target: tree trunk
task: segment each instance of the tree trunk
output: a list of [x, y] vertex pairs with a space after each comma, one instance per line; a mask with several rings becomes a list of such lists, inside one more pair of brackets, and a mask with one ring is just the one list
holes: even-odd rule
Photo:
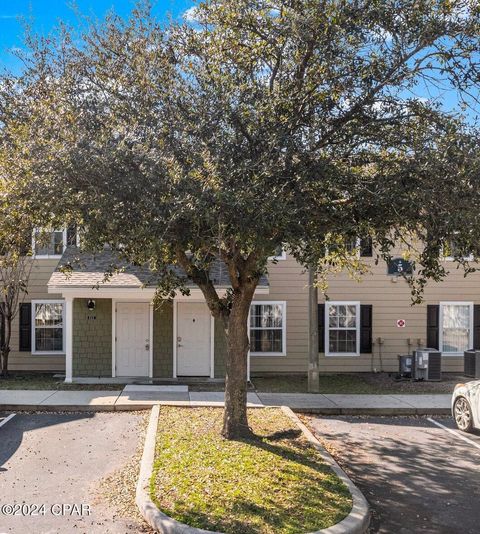
[[12, 318], [8, 317], [5, 317], [5, 329], [3, 343], [1, 347], [0, 353], [0, 377], [4, 378], [8, 377], [8, 362], [10, 350], [10, 346], [12, 325]]
[[227, 347], [225, 393], [225, 405], [222, 435], [227, 439], [235, 439], [252, 435], [248, 424], [247, 411], [247, 379], [249, 342], [248, 331], [248, 319], [250, 307], [255, 287], [241, 291], [234, 296], [232, 307], [226, 321]]
[[0, 375], [3, 379], [4, 378], [8, 377], [8, 364], [9, 352], [10, 352], [8, 348], [7, 348], [1, 351], [1, 368]]

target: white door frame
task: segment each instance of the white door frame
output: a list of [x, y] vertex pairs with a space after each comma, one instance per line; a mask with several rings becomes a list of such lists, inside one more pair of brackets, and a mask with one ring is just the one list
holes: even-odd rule
[[178, 303], [180, 302], [185, 304], [192, 303], [202, 303], [206, 306], [209, 313], [210, 323], [210, 378], [215, 378], [214, 369], [214, 337], [215, 321], [205, 301], [205, 300], [192, 299], [180, 300], [175, 299], [173, 302], [173, 378], [177, 378], [177, 351], [178, 323]]
[[116, 319], [117, 303], [136, 304], [136, 303], [149, 305], [149, 329], [148, 327], [149, 335], [149, 372], [148, 377], [153, 379], [153, 304], [151, 301], [134, 299], [133, 300], [121, 299], [112, 299], [112, 377], [116, 378]]

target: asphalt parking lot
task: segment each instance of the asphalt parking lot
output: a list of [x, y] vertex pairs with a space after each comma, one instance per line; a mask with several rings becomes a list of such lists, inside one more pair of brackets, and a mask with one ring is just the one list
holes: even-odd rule
[[470, 435], [456, 431], [452, 419], [448, 417], [313, 417], [309, 418], [310, 426], [369, 500], [372, 510], [371, 532], [398, 534], [416, 533], [455, 534], [477, 534], [480, 530], [480, 434]]
[[121, 518], [102, 496], [98, 486], [104, 477], [124, 466], [135, 452], [139, 438], [139, 427], [142, 417], [137, 413], [84, 413], [20, 413], [9, 419], [7, 414], [0, 414], [0, 533], [79, 533], [114, 533], [143, 532], [143, 526], [135, 521]]
[[[370, 532], [401, 534], [412, 533], [471, 534], [480, 532], [480, 469], [480, 433], [468, 435], [456, 431], [452, 419], [445, 417], [338, 417], [308, 417], [311, 427], [368, 498], [373, 512]], [[104, 477], [122, 467], [135, 452], [138, 444], [141, 416], [137, 413], [62, 413], [0, 414], [0, 533], [108, 533], [145, 532], [145, 526], [134, 519], [124, 519], [101, 497], [100, 482]], [[32, 506], [42, 506], [46, 513], [32, 513]], [[13, 515], [12, 505], [19, 507]]]

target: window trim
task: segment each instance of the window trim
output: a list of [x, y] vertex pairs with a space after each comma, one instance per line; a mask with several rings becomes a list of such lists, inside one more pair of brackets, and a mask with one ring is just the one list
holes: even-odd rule
[[[456, 261], [458, 261], [458, 259], [453, 256], [444, 256], [443, 253], [443, 247], [442, 250], [442, 255], [443, 261], [451, 262]], [[465, 260], [463, 261], [473, 262], [474, 260], [474, 255], [472, 254], [468, 254], [470, 255], [464, 256], [461, 259]]]
[[[60, 259], [65, 251], [67, 246], [67, 226], [61, 228], [55, 229], [46, 229], [39, 227], [35, 227], [32, 234], [32, 250], [34, 259]], [[36, 239], [35, 234], [43, 231], [52, 233], [61, 231], [63, 235], [63, 249], [62, 254], [58, 255], [58, 254], [35, 254], [36, 246]], [[77, 242], [78, 240], [78, 234], [77, 236]]]
[[445, 305], [458, 306], [469, 306], [470, 310], [469, 317], [470, 324], [469, 333], [468, 348], [473, 347], [474, 319], [474, 303], [470, 301], [440, 301], [439, 304], [439, 327], [438, 332], [439, 346], [439, 350], [443, 356], [449, 357], [452, 356], [463, 356], [463, 352], [453, 352], [443, 351], [443, 317], [444, 311], [443, 309]]
[[[443, 261], [449, 261], [447, 262], [457, 261], [455, 257], [456, 256], [445, 256], [444, 253], [444, 246], [442, 246], [441, 251], [441, 255], [443, 259]], [[472, 262], [474, 259], [474, 255], [475, 254], [471, 253], [467, 255], [462, 257], [463, 261], [465, 261]]]
[[355, 239], [355, 243], [354, 248], [352, 252], [354, 252], [355, 253], [351, 255], [355, 258], [358, 259], [364, 258], [361, 255], [361, 239], [362, 238], [358, 237]]
[[282, 357], [287, 355], [286, 346], [287, 336], [286, 338], [287, 305], [286, 301], [261, 301], [253, 300], [250, 306], [250, 310], [248, 316], [248, 323], [249, 343], [250, 341], [250, 330], [251, 332], [250, 321], [251, 307], [255, 305], [282, 305], [282, 352], [254, 352], [250, 351], [250, 356], [263, 357], [282, 356]]
[[[37, 299], [31, 301], [31, 351], [32, 355], [65, 355], [65, 309], [65, 300], [61, 299]], [[36, 329], [35, 320], [36, 305], [39, 304], [62, 304], [62, 351], [36, 351], [36, 340], [35, 333]]]
[[[324, 317], [325, 328], [324, 340], [325, 346], [325, 357], [355, 357], [360, 356], [360, 334], [361, 330], [360, 319], [361, 321], [360, 312], [360, 301], [325, 301], [325, 319]], [[356, 306], [356, 315], [357, 319], [356, 324], [356, 352], [331, 352], [329, 349], [329, 335], [330, 331], [329, 320], [329, 308], [333, 305], [352, 305]]]
[[[358, 237], [357, 240], [358, 258], [363, 258], [361, 259], [369, 258], [373, 258], [374, 256], [373, 240], [370, 235], [369, 235], [362, 237]], [[369, 255], [363, 255], [361, 254], [362, 246], [362, 240], [367, 240], [365, 239], [370, 239], [371, 243], [370, 242], [371, 250], [371, 254]]]
[[286, 252], [285, 248], [282, 247], [282, 252], [280, 255], [276, 255], [268, 257], [268, 260], [271, 261], [281, 261], [286, 260]]
[[[362, 242], [362, 240], [369, 238], [370, 236], [366, 235], [368, 236], [363, 237], [359, 237], [355, 238], [355, 242], [354, 249], [352, 252], [352, 257], [359, 260], [361, 259], [362, 260], [366, 259], [373, 258], [374, 255], [373, 250], [373, 242], [372, 245], [372, 254], [370, 255], [363, 255], [361, 254], [362, 246], [361, 248]], [[328, 247], [325, 247], [325, 251], [327, 255], [328, 253]]]

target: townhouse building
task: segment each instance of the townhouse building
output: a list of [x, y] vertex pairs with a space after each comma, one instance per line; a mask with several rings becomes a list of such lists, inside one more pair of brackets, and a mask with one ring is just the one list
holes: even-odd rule
[[[186, 377], [223, 378], [226, 347], [222, 327], [210, 314], [200, 290], [192, 285], [189, 297], [180, 295], [156, 308], [152, 302], [156, 288], [149, 285], [149, 271], [132, 265], [105, 281], [104, 272], [113, 260], [109, 250], [95, 256], [82, 253], [81, 261], [70, 275], [66, 275], [58, 268], [79, 253], [64, 228], [51, 233], [49, 242], [36, 247], [33, 268], [27, 296], [14, 323], [10, 370], [65, 372], [66, 381], [89, 378], [181, 380]], [[358, 282], [343, 274], [329, 278], [328, 301], [320, 292], [318, 306], [319, 353], [320, 373], [348, 373], [398, 370], [398, 355], [426, 346], [441, 350], [443, 371], [459, 372], [463, 370], [463, 350], [480, 347], [480, 275], [475, 273], [466, 277], [449, 258], [444, 258], [450, 273], [442, 283], [428, 283], [423, 304], [412, 305], [410, 289], [398, 271], [410, 267], [398, 249], [398, 259], [391, 265], [374, 262], [372, 247], [361, 242], [358, 251], [371, 270]], [[308, 277], [304, 268], [283, 251], [269, 266], [268, 276], [263, 277], [256, 291], [250, 314], [250, 346], [249, 371], [251, 375], [282, 374], [306, 374], [308, 366], [309, 315], [308, 306]], [[228, 275], [223, 265], [217, 264], [213, 274], [218, 292], [228, 288]]]

